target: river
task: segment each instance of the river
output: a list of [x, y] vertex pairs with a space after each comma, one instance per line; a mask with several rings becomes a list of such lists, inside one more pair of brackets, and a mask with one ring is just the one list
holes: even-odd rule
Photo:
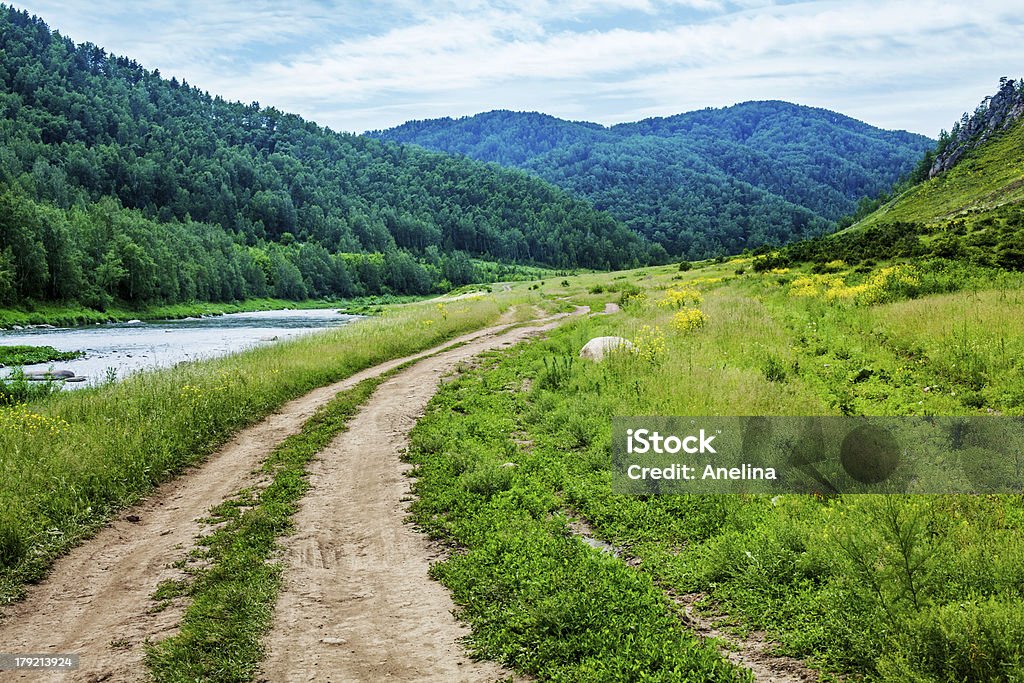
[[306, 309], [256, 312], [175, 320], [96, 325], [72, 328], [39, 328], [11, 331], [0, 331], [0, 345], [51, 346], [61, 351], [84, 351], [86, 355], [76, 360], [24, 366], [26, 373], [45, 370], [52, 366], [54, 370], [69, 370], [88, 379], [85, 383], [67, 383], [67, 388], [86, 386], [106, 379], [112, 371], [118, 377], [148, 369], [170, 366], [181, 362], [221, 356], [248, 348], [347, 324], [362, 317], [339, 313], [336, 309]]

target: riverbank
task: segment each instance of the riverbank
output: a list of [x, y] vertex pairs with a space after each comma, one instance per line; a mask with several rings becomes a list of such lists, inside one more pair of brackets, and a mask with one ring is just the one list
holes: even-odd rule
[[416, 302], [427, 297], [382, 295], [378, 296], [331, 300], [319, 299], [300, 301], [266, 298], [221, 303], [199, 302], [157, 306], [140, 309], [112, 307], [102, 311], [75, 305], [43, 304], [30, 304], [20, 307], [0, 309], [0, 329], [9, 329], [39, 325], [66, 327], [116, 322], [167, 320], [238, 313], [290, 309], [336, 308], [347, 313], [364, 315], [379, 312], [381, 306], [390, 304]]

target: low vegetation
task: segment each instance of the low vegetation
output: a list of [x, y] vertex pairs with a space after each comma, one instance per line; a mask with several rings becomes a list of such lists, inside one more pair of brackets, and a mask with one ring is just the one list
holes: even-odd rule
[[52, 361], [67, 361], [82, 357], [85, 352], [77, 351], [61, 351], [49, 346], [33, 346], [18, 345], [14, 346], [0, 346], [0, 367], [9, 366], [18, 366], [44, 363]]
[[0, 309], [0, 328], [25, 327], [35, 325], [50, 325], [64, 327], [124, 322], [135, 320], [166, 320], [246, 312], [291, 309], [323, 308], [335, 306], [346, 312], [359, 313], [368, 308], [377, 308], [397, 303], [406, 303], [422, 300], [423, 296], [406, 296], [384, 295], [346, 299], [313, 299], [297, 301], [271, 298], [258, 298], [232, 302], [212, 303], [197, 302], [161, 305], [136, 308], [113, 305], [100, 310], [72, 304], [24, 303], [17, 307]]
[[[648, 574], [636, 572], [618, 558], [591, 550], [569, 534], [563, 484], [568, 458], [515, 443], [524, 411], [529, 410], [520, 375], [510, 365], [496, 367], [493, 357], [486, 370], [449, 383], [434, 401], [427, 416], [415, 427], [410, 457], [416, 478], [413, 520], [433, 536], [460, 550], [432, 568], [433, 576], [448, 586], [474, 629], [470, 645], [474, 655], [497, 660], [541, 680], [563, 681], [684, 680], [744, 681], [750, 678], [687, 630], [664, 594]], [[572, 361], [551, 366], [545, 378], [572, 375]]]
[[[748, 272], [750, 257], [679, 273], [676, 268], [655, 268], [612, 276], [585, 275], [571, 280], [568, 295], [597, 309], [627, 292], [622, 313], [576, 321], [539, 342], [505, 352], [443, 389], [416, 430], [411, 457], [418, 467], [416, 521], [434, 535], [460, 548], [434, 570], [451, 590], [473, 629], [472, 648], [544, 680], [613, 679], [639, 669], [669, 681], [673, 665], [707, 679], [716, 665], [700, 644], [687, 640], [669, 598], [702, 594], [736, 631], [765, 630], [783, 652], [802, 658], [820, 670], [887, 681], [1017, 680], [1024, 675], [1024, 588], [1018, 573], [1024, 558], [1022, 496], [686, 496], [624, 497], [611, 494], [610, 417], [617, 415], [889, 415], [1024, 414], [1021, 275], [966, 266], [937, 275], [919, 262], [889, 262], [858, 270], [843, 263], [831, 263], [824, 274], [805, 266]], [[596, 364], [576, 358], [586, 340], [600, 335], [623, 335], [639, 348]], [[581, 543], [569, 521], [579, 515], [597, 538], [619, 549], [618, 559]]]
[[235, 431], [263, 417], [285, 401], [379, 362], [418, 351], [495, 320], [500, 310], [495, 298], [482, 296], [439, 305], [433, 303], [396, 307], [380, 316], [331, 331], [217, 359], [129, 377], [116, 383], [52, 395], [46, 399], [0, 408], [0, 603], [18, 598], [25, 582], [39, 579], [56, 556], [81, 540], [117, 510], [138, 500], [156, 486], [207, 455]]
[[190, 601], [177, 634], [148, 647], [147, 664], [157, 681], [251, 681], [264, 654], [260, 639], [270, 626], [273, 606], [281, 585], [282, 564], [271, 559], [278, 548], [278, 538], [290, 529], [290, 519], [309, 484], [305, 477], [307, 463], [339, 433], [345, 430], [348, 419], [391, 372], [379, 377], [368, 379], [332, 399], [303, 425], [301, 432], [286, 439], [264, 462], [260, 472], [267, 484], [257, 489], [246, 489], [212, 510], [207, 522], [214, 531], [201, 538], [192, 558], [200, 562], [199, 569], [191, 569], [185, 580], [164, 582], [157, 590], [158, 609], [177, 596], [185, 595]]

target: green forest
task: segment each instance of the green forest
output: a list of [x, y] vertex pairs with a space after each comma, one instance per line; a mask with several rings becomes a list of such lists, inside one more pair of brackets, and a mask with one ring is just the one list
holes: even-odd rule
[[472, 259], [606, 270], [665, 260], [664, 249], [651, 246], [608, 215], [525, 173], [331, 130], [257, 103], [229, 102], [89, 43], [77, 45], [28, 13], [0, 5], [0, 306], [35, 301], [73, 302], [100, 308], [117, 301], [137, 306], [190, 301], [225, 301], [269, 295], [289, 299], [386, 293], [424, 294], [482, 279]]
[[542, 114], [496, 111], [465, 118], [412, 121], [396, 128], [372, 133], [382, 138], [521, 168], [591, 201], [672, 254], [699, 259], [820, 235], [834, 228], [838, 219], [853, 212], [862, 198], [878, 196], [911, 171], [934, 142], [923, 136], [900, 131], [886, 131], [831, 111], [768, 100], [606, 127], [591, 123], [566, 121]]

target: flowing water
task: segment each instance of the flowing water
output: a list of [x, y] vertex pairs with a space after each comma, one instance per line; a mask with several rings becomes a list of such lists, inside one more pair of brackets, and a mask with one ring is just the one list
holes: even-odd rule
[[[308, 309], [242, 313], [177, 320], [108, 324], [71, 328], [39, 328], [9, 331], [0, 330], [0, 345], [51, 346], [62, 351], [84, 351], [86, 355], [76, 360], [25, 366], [25, 373], [65, 370], [87, 377], [87, 381], [80, 384], [68, 383], [67, 387], [81, 386], [105, 380], [111, 372], [120, 378], [129, 373], [159, 367], [166, 367], [182, 362], [225, 355], [248, 348], [347, 324], [361, 317], [339, 313], [336, 309]], [[10, 373], [5, 369], [0, 371], [0, 376]]]

